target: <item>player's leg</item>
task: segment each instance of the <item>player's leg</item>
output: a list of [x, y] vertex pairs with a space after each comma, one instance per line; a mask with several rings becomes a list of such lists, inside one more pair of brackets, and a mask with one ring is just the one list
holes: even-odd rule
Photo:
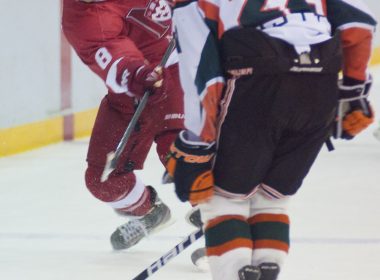
[[[139, 123], [139, 131], [135, 133], [135, 138], [131, 136], [132, 148], [127, 152], [126, 162], [133, 165], [133, 169], [142, 169], [142, 165], [151, 146], [153, 138], [157, 145], [157, 152], [162, 163], [165, 164], [166, 159], [170, 146], [175, 139], [180, 130], [183, 129], [183, 108], [182, 99], [183, 93], [179, 84], [178, 76], [175, 76], [178, 70], [175, 65], [165, 69], [165, 78], [167, 81], [167, 98], [159, 102], [152, 103], [148, 103], [141, 116]], [[126, 224], [119, 227], [112, 236], [111, 240], [115, 248], [119, 246], [124, 247], [124, 243], [129, 244], [134, 240], [139, 241], [142, 237], [140, 227], [146, 235], [168, 224], [171, 216], [169, 208], [159, 199], [154, 189], [150, 187], [151, 199], [151, 209], [141, 218], [132, 220]], [[129, 215], [130, 211], [123, 211]]]
[[289, 218], [287, 213], [289, 197], [285, 196], [276, 197], [270, 196], [260, 189], [250, 198], [250, 218], [248, 219], [251, 229], [252, 240], [254, 244], [252, 259], [252, 265], [260, 267], [261, 273], [262, 275], [260, 279], [265, 280], [273, 280], [277, 279], [280, 269], [286, 259], [289, 248]]
[[[257, 191], [272, 160], [275, 146], [272, 128], [277, 127], [276, 123], [268, 124], [267, 116], [271, 110], [267, 108], [270, 104], [273, 93], [273, 79], [265, 78], [245, 77], [241, 79], [229, 79], [221, 112], [222, 120], [218, 144], [218, 150], [214, 166], [215, 186], [216, 193], [224, 196], [223, 202], [214, 206], [219, 211], [225, 211], [233, 215], [235, 210], [231, 207], [225, 205], [234, 204], [238, 201], [244, 201], [250, 211], [250, 199]], [[249, 246], [235, 251], [245, 260], [238, 263], [232, 263], [236, 266], [225, 269], [223, 265], [229, 261], [228, 257], [220, 257], [221, 265], [217, 266], [212, 263], [212, 257], [208, 256], [214, 279], [218, 279], [218, 274], [228, 273], [228, 279], [260, 279], [261, 272], [259, 267], [252, 264], [252, 256], [255, 245], [252, 238], [251, 227], [248, 220], [250, 212], [245, 221], [236, 222], [240, 227], [236, 232], [242, 235], [234, 237]], [[220, 227], [215, 229], [215, 234], [223, 232], [224, 228]], [[201, 216], [204, 220], [204, 210]], [[206, 234], [207, 251], [208, 247]]]
[[[253, 253], [253, 264], [262, 266], [263, 280], [275, 280], [284, 262], [289, 246], [289, 219], [287, 213], [287, 206], [289, 197], [297, 192], [313, 164], [319, 152], [329, 135], [334, 116], [334, 109], [336, 104], [335, 93], [336, 75], [324, 75], [315, 77], [308, 75], [289, 75], [282, 81], [284, 89], [277, 98], [278, 104], [276, 108], [278, 113], [286, 123], [276, 139], [276, 146], [271, 163], [260, 185], [259, 190], [252, 198], [250, 223], [255, 247]], [[286, 113], [286, 108], [294, 107], [291, 112]]]
[[253, 244], [251, 239], [250, 226], [247, 220], [249, 213], [250, 200], [234, 200], [215, 194], [209, 202], [200, 205], [202, 217], [204, 225], [207, 255], [213, 279], [224, 280], [232, 280], [239, 279], [238, 273], [242, 267], [251, 265], [252, 251]]
[[[107, 181], [101, 183], [100, 178], [103, 171], [107, 153], [114, 151], [126, 128], [132, 116], [133, 112], [129, 114], [122, 113], [109, 105], [107, 99], [104, 99], [101, 104], [90, 141], [89, 149], [87, 158], [88, 164], [85, 177], [87, 187], [92, 194], [98, 199], [107, 203], [118, 213], [124, 216], [135, 217], [131, 221], [117, 229], [112, 237], [112, 241], [116, 240], [117, 244], [112, 244], [117, 249], [128, 248], [137, 242], [159, 225], [166, 222], [170, 217], [170, 211], [168, 207], [161, 202], [153, 188], [146, 186], [141, 179], [136, 176], [133, 171], [137, 169], [141, 169], [151, 146], [153, 139], [149, 126], [145, 124], [143, 116], [136, 130], [132, 135], [128, 144], [120, 159], [119, 163], [114, 172], [111, 173]], [[139, 227], [138, 234], [133, 234], [126, 229], [133, 228], [135, 233]], [[149, 220], [149, 224], [140, 221], [143, 219]], [[124, 244], [117, 242], [123, 239], [125, 240]]]
[[[299, 123], [300, 119], [307, 123], [312, 111], [305, 117], [297, 118], [298, 122], [290, 121], [286, 104], [294, 102], [289, 96], [279, 97], [277, 87], [285, 80], [281, 77], [254, 77], [250, 80], [246, 79], [239, 82], [229, 81], [230, 87], [235, 89], [221, 128], [218, 150], [214, 168], [215, 183], [217, 191], [236, 199], [251, 197], [253, 206], [249, 221], [251, 231], [253, 248], [252, 261], [251, 265], [255, 268], [259, 266], [262, 275], [260, 280], [275, 280], [289, 248], [289, 219], [286, 213], [286, 196], [294, 193], [301, 184], [304, 173], [310, 166], [327, 136], [329, 125], [329, 114], [318, 119], [318, 123], [323, 123], [321, 127], [316, 127], [310, 130], [322, 131], [316, 137], [316, 145], [308, 151], [312, 141], [308, 141], [309, 135], [305, 138], [298, 138], [297, 134], [305, 135], [305, 131], [298, 131], [291, 137], [286, 129], [288, 123], [294, 123], [304, 128], [304, 123]], [[269, 184], [268, 174], [274, 177], [273, 171], [280, 164], [284, 154], [292, 154], [296, 151], [295, 158], [299, 164], [295, 167], [293, 158], [283, 164], [288, 168], [277, 172], [285, 177], [280, 179], [276, 185]], [[291, 189], [282, 189], [280, 183], [284, 178], [290, 178], [294, 181]], [[305, 147], [309, 148], [299, 151], [302, 153], [306, 152], [307, 158], [297, 153], [297, 147]], [[325, 107], [326, 112], [332, 113], [334, 108], [330, 104], [330, 109]], [[265, 192], [269, 196], [273, 196], [272, 200], [261, 195]], [[286, 145], [282, 138], [285, 134], [287, 139]], [[227, 89], [226, 98], [230, 95]], [[278, 149], [285, 146], [287, 149]], [[254, 209], [256, 204], [259, 210]], [[253, 89], [249, 92], [246, 88]], [[248, 267], [248, 272], [252, 268]]]
[[148, 211], [143, 215], [139, 217], [132, 215], [128, 211], [116, 210], [120, 215], [130, 219], [127, 223], [123, 224], [117, 228], [111, 236], [111, 243], [114, 249], [117, 250], [126, 249], [134, 245], [146, 236], [161, 229], [162, 228], [168, 226], [171, 218], [171, 213], [169, 207], [161, 201], [153, 187], [149, 186], [147, 188], [150, 194], [150, 207]]

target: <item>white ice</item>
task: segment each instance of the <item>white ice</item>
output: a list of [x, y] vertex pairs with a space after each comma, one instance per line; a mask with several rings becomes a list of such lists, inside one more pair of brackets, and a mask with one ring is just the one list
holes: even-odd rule
[[[186, 224], [183, 218], [191, 206], [179, 202], [174, 195], [173, 185], [161, 185], [160, 181], [163, 170], [155, 154], [150, 152], [146, 165], [146, 170], [139, 172], [146, 183], [157, 187], [159, 194], [171, 207], [176, 224], [142, 241], [136, 246], [124, 252], [112, 252], [109, 242], [109, 235], [116, 227], [125, 222], [122, 218], [115, 215], [111, 209], [91, 196], [85, 186], [83, 176], [86, 165], [85, 161], [88, 139], [63, 143], [25, 153], [0, 159], [0, 279], [9, 280], [94, 280], [131, 279], [189, 234], [194, 228]], [[299, 192], [294, 196], [291, 211], [291, 250], [279, 280], [380, 280], [380, 142], [371, 135], [379, 124], [375, 124], [353, 141], [335, 141], [336, 151], [330, 153], [324, 148]], [[197, 271], [190, 261], [190, 253], [203, 244], [202, 238], [154, 274], [150, 279], [210, 280], [210, 274]], [[371, 92], [372, 103], [380, 115], [380, 67], [372, 69], [375, 82]]]

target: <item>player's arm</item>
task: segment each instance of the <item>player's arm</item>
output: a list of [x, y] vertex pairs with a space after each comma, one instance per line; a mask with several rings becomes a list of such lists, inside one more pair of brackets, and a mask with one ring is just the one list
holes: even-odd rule
[[218, 37], [218, 7], [210, 2], [204, 1], [193, 1], [176, 1], [173, 11], [173, 22], [175, 30], [179, 55], [180, 75], [182, 87], [185, 93], [185, 126], [189, 130], [201, 140], [207, 142], [215, 141], [216, 133], [217, 118], [219, 109], [219, 104], [224, 83], [217, 44]]
[[328, 19], [332, 24], [333, 30], [339, 30], [342, 44], [343, 58], [343, 79], [339, 84], [340, 95], [339, 98], [338, 119], [335, 136], [337, 138], [351, 139], [371, 124], [374, 118], [374, 114], [367, 98], [372, 81], [367, 71], [368, 65], [372, 51], [372, 41], [375, 28], [376, 22], [366, 5], [360, 0], [353, 1], [339, 0], [329, 0], [327, 4]]
[[376, 26], [376, 22], [367, 6], [360, 0], [349, 1], [343, 0], [331, 0], [327, 2], [328, 19], [332, 24], [333, 30], [339, 30], [341, 38], [344, 58], [344, 66], [343, 71], [344, 75], [357, 80], [365, 81], [367, 76], [366, 71], [371, 54], [373, 34]]
[[[148, 85], [152, 86], [156, 81], [161, 79], [160, 73], [155, 73], [155, 65], [149, 65], [145, 59], [142, 53], [131, 39], [122, 35], [123, 19], [112, 13], [103, 12], [101, 15], [85, 14], [78, 19], [70, 16], [70, 13], [63, 17], [62, 28], [68, 40], [82, 61], [103, 80], [110, 91], [116, 94], [126, 94], [132, 97], [137, 96], [141, 96]], [[151, 78], [151, 82], [145, 80]], [[154, 77], [150, 77], [151, 73]]]
[[174, 179], [176, 193], [181, 201], [189, 201], [194, 205], [208, 200], [213, 194], [214, 182], [212, 172], [212, 161], [215, 151], [216, 128], [221, 96], [224, 83], [217, 45], [218, 35], [218, 8], [215, 2], [195, 1], [176, 1], [173, 11], [173, 21], [175, 28], [180, 69], [180, 79], [185, 95], [185, 125], [187, 130], [181, 132], [172, 146], [167, 164], [168, 172]]

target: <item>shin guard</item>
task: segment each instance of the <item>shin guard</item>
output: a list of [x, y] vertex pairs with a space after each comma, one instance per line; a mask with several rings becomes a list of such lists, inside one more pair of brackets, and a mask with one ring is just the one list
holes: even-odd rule
[[205, 234], [207, 253], [213, 279], [225, 280], [236, 279], [239, 270], [242, 266], [251, 264], [252, 248], [252, 243], [250, 229], [249, 225], [244, 217], [235, 215], [228, 215], [226, 216], [221, 216], [211, 220], [208, 222], [205, 230]]

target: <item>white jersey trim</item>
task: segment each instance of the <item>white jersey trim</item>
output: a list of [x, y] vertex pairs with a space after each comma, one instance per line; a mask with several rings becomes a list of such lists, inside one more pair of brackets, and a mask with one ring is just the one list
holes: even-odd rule
[[338, 29], [341, 30], [345, 30], [350, 28], [354, 28], [356, 27], [369, 30], [373, 32], [375, 31], [375, 27], [373, 25], [357, 22], [351, 22], [353, 23], [349, 23], [339, 26]]
[[145, 185], [136, 175], [136, 182], [134, 186], [130, 192], [125, 197], [120, 200], [112, 202], [108, 202], [107, 204], [113, 208], [116, 209], [121, 209], [126, 208], [138, 202], [144, 193], [145, 189]]
[[246, 194], [238, 194], [229, 192], [217, 186], [215, 186], [215, 192], [219, 194], [221, 196], [226, 197], [232, 199], [245, 200], [250, 198], [254, 195], [259, 191], [265, 196], [270, 199], [276, 199], [274, 200], [280, 199], [284, 199], [290, 197], [290, 195], [284, 195], [276, 190], [264, 184], [258, 184], [258, 185], [254, 187], [250, 193]]
[[128, 91], [128, 89], [127, 84], [121, 85], [117, 83], [117, 73], [118, 67], [117, 69], [119, 62], [125, 57], [121, 57], [112, 64], [107, 74], [106, 80], [106, 84], [114, 93], [118, 94], [123, 93], [127, 93]]

